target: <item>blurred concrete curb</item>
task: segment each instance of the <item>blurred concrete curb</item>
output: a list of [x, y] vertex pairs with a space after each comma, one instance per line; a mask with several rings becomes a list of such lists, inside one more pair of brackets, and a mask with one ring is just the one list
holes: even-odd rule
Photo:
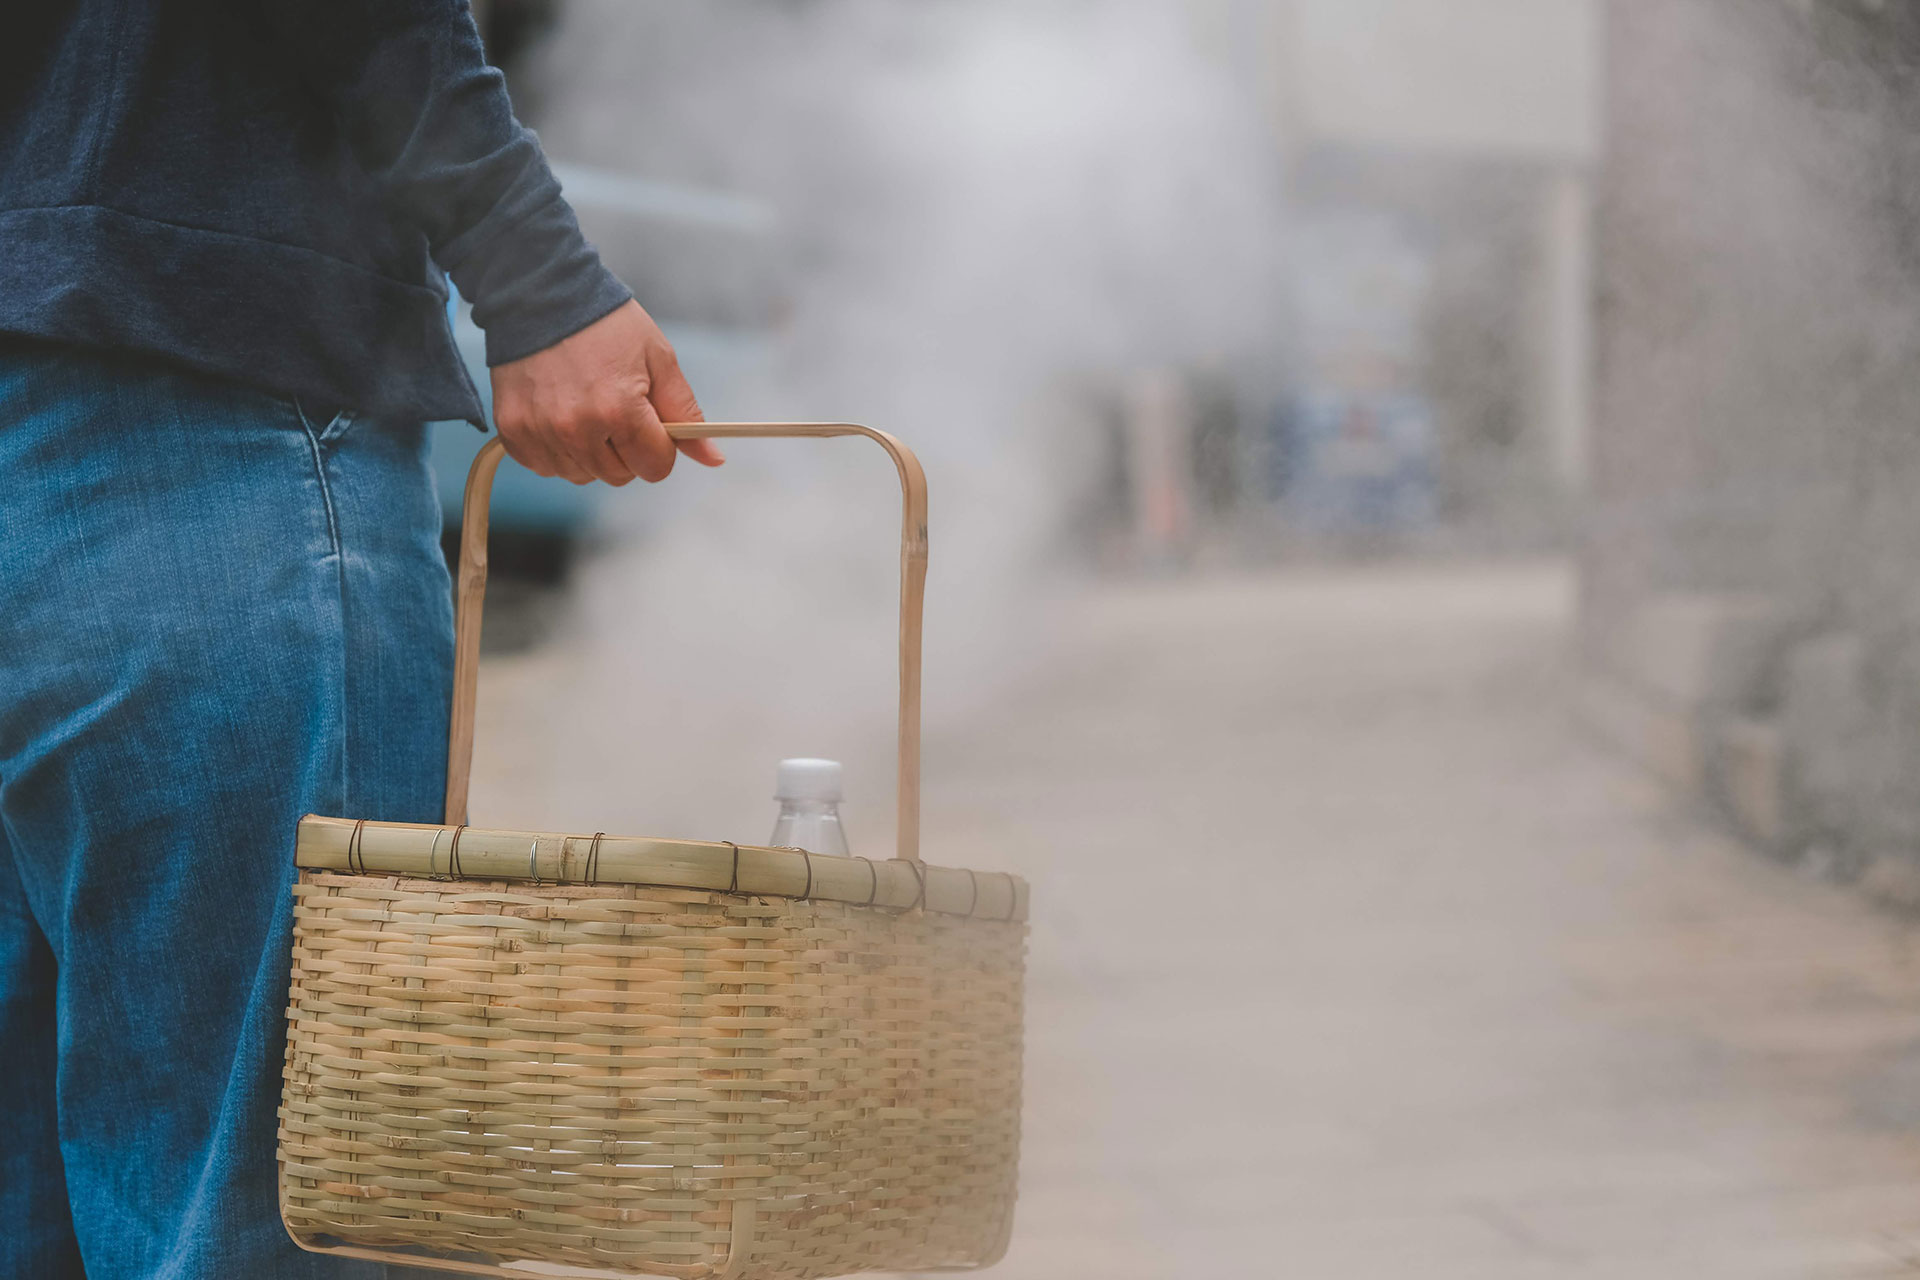
[[1903, 910], [1920, 912], [1920, 844], [1907, 838], [1907, 810], [1913, 807], [1899, 744], [1878, 726], [1865, 642], [1847, 631], [1809, 634], [1780, 607], [1749, 593], [1666, 593], [1650, 598], [1620, 622], [1610, 650], [1589, 657], [1576, 697], [1577, 718], [1601, 743], [1641, 764], [1678, 797], [1704, 806], [1754, 849], [1827, 879], [1853, 882], [1875, 899]]

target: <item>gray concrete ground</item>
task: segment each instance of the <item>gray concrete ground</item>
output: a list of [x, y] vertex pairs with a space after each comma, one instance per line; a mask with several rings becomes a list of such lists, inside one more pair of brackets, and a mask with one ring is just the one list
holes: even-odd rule
[[[1920, 1277], [1920, 927], [1742, 852], [1574, 730], [1565, 693], [1571, 580], [1560, 566], [1321, 571], [1099, 587], [1063, 610], [1050, 661], [928, 742], [927, 845], [935, 860], [1018, 869], [1034, 882], [1026, 1156], [1020, 1217], [1005, 1279], [1215, 1277]], [[507, 660], [489, 666], [475, 815], [517, 775], [484, 741], [538, 685]]]

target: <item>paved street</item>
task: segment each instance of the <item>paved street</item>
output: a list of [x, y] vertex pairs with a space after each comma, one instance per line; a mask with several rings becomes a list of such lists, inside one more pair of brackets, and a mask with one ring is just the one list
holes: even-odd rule
[[[1005, 1280], [1142, 1280], [1218, 1276], [1369, 1278], [1920, 1276], [1920, 927], [1737, 849], [1579, 734], [1564, 689], [1572, 579], [1552, 565], [1500, 569], [1384, 568], [1102, 586], [1061, 611], [1045, 662], [928, 740], [927, 844], [935, 859], [1018, 869], [1035, 885], [1024, 1199]], [[535, 681], [515, 673], [538, 657], [492, 664], [477, 799], [512, 785], [495, 733]]]

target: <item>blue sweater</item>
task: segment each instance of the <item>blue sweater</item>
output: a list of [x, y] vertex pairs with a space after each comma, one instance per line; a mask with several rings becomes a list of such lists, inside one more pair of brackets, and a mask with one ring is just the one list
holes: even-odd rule
[[531, 354], [610, 312], [630, 296], [583, 239], [533, 136], [514, 119], [501, 76], [488, 66], [465, 0], [40, 0], [11, 7], [0, 36], [0, 331], [154, 356], [318, 404], [402, 419], [481, 418], [480, 403], [451, 341], [441, 270], [450, 273], [486, 333], [490, 365]]

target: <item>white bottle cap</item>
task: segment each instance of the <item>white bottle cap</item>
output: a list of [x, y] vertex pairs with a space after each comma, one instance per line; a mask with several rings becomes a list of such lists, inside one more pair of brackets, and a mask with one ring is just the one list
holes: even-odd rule
[[777, 770], [775, 799], [779, 801], [805, 801], [837, 803], [842, 799], [842, 767], [838, 761], [813, 758], [791, 758], [780, 761]]

